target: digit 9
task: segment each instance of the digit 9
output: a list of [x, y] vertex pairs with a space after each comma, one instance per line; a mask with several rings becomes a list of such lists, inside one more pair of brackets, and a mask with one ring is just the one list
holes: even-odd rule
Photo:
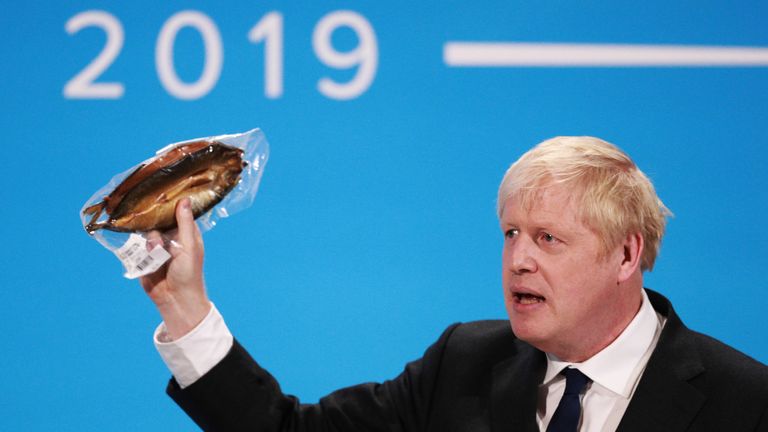
[[[346, 100], [356, 98], [367, 90], [373, 81], [376, 73], [378, 62], [378, 50], [376, 36], [370, 23], [362, 16], [352, 11], [342, 10], [329, 13], [320, 20], [315, 27], [312, 39], [313, 48], [318, 59], [326, 65], [334, 68], [345, 69], [357, 66], [358, 70], [354, 77], [347, 82], [343, 83], [336, 82], [326, 76], [318, 80], [318, 90], [325, 96], [333, 99]], [[333, 32], [341, 27], [350, 27], [355, 33], [359, 42], [354, 49], [344, 52], [337, 51], [333, 46], [331, 39]]]

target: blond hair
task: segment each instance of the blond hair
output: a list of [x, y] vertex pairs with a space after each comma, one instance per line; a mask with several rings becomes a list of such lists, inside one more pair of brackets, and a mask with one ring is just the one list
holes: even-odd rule
[[664, 234], [666, 219], [671, 213], [658, 197], [649, 179], [624, 152], [614, 145], [594, 137], [557, 137], [541, 143], [526, 153], [509, 167], [499, 187], [497, 206], [497, 215], [501, 218], [505, 203], [513, 194], [523, 208], [530, 209], [539, 191], [548, 185], [559, 184], [573, 188], [582, 221], [597, 233], [602, 242], [604, 253], [617, 245], [630, 233], [641, 233], [645, 246], [641, 259], [641, 267], [643, 271], [652, 269]]

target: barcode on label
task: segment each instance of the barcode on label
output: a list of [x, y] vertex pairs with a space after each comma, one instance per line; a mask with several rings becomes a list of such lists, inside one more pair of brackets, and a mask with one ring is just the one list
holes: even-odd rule
[[170, 255], [160, 244], [150, 251], [147, 250], [147, 241], [143, 236], [133, 233], [129, 238], [124, 245], [115, 251], [116, 254], [123, 263], [126, 270], [125, 277], [132, 279], [152, 273], [158, 269], [170, 258]]
[[146, 258], [136, 265], [136, 267], [139, 271], [143, 270], [147, 267], [153, 262], [154, 262], [154, 258], [150, 255], [149, 254]]

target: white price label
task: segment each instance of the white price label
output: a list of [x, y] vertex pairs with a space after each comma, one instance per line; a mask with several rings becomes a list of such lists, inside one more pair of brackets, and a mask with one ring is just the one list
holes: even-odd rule
[[125, 277], [130, 279], [134, 279], [152, 273], [161, 267], [172, 256], [160, 245], [156, 246], [150, 251], [147, 250], [145, 238], [137, 234], [131, 234], [125, 244], [114, 252], [123, 264], [126, 270]]

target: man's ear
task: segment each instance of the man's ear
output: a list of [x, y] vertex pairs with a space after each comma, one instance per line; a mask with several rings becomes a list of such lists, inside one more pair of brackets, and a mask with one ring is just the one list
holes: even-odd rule
[[627, 280], [640, 269], [640, 265], [643, 251], [644, 251], [644, 239], [640, 233], [629, 233], [622, 243], [623, 257], [620, 265], [618, 277], [618, 282], [621, 283]]

